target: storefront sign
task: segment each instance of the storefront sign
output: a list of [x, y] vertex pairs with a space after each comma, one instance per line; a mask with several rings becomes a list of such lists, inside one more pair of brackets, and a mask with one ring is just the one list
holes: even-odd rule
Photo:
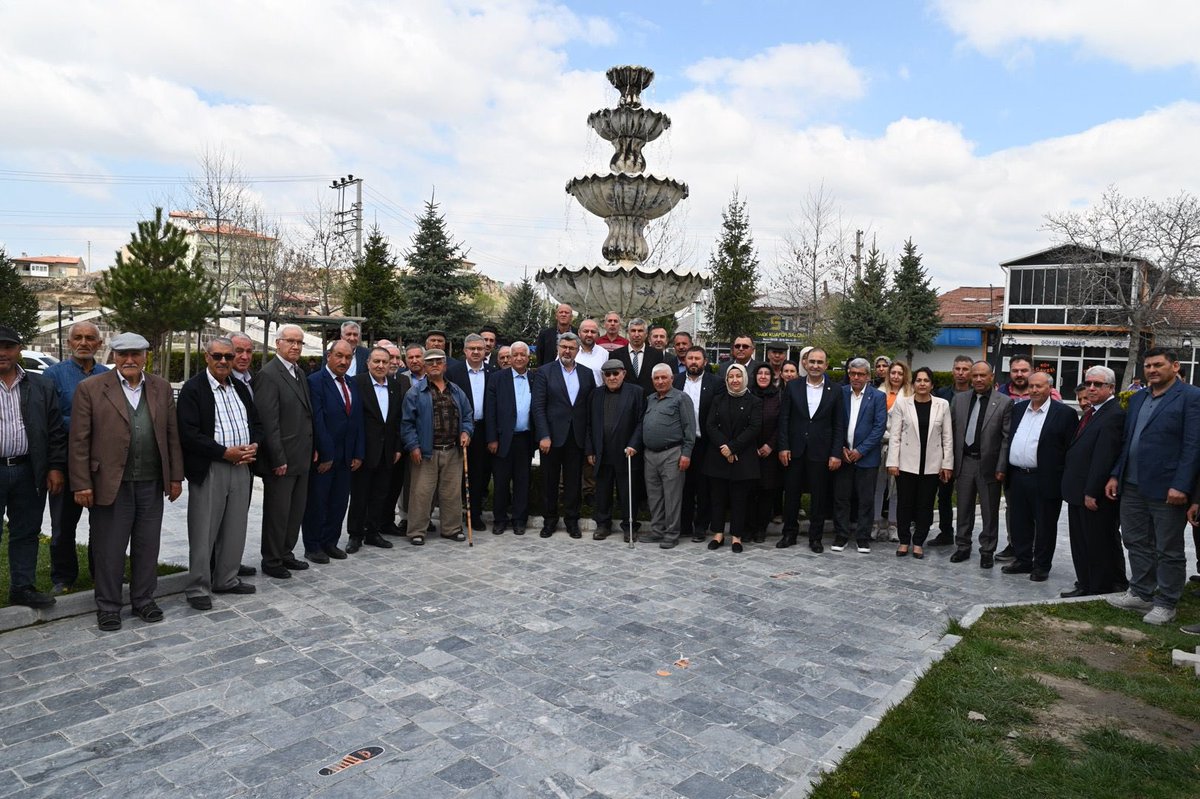
[[1129, 348], [1129, 336], [1111, 337], [1102, 337], [1084, 336], [1074, 337], [1061, 334], [1042, 336], [1034, 334], [1013, 335], [1012, 339], [1016, 344], [1052, 347], [1096, 347]]

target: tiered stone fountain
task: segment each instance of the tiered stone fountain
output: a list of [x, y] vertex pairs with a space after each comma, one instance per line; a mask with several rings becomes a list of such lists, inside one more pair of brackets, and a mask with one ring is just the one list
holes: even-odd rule
[[580, 311], [597, 315], [616, 310], [626, 319], [637, 317], [649, 318], [677, 311], [693, 303], [704, 285], [704, 278], [697, 270], [659, 269], [644, 266], [650, 252], [644, 234], [648, 221], [664, 216], [689, 195], [686, 183], [644, 174], [646, 163], [642, 150], [645, 144], [658, 138], [671, 124], [666, 114], [641, 107], [640, 93], [653, 81], [654, 72], [638, 65], [612, 67], [605, 75], [621, 96], [617, 106], [589, 114], [588, 126], [615, 147], [609, 174], [580, 177], [567, 182], [566, 189], [587, 211], [604, 219], [609, 231], [601, 250], [607, 264], [596, 266], [562, 266], [538, 271], [537, 278], [558, 301], [569, 303]]

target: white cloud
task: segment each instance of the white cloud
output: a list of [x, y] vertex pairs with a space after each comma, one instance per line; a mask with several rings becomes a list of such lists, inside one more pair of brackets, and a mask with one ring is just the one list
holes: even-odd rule
[[1007, 63], [1019, 65], [1030, 59], [1028, 44], [1055, 43], [1074, 46], [1090, 56], [1124, 63], [1136, 68], [1164, 68], [1182, 65], [1200, 66], [1200, 52], [1195, 45], [1200, 33], [1200, 4], [1192, 0], [1161, 0], [1140, 4], [1119, 0], [933, 0], [933, 6], [949, 27], [972, 46], [989, 55], [1004, 57]]

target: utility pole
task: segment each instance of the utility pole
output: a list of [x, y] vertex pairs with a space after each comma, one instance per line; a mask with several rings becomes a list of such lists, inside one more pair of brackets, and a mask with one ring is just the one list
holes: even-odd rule
[[[356, 260], [362, 260], [363, 211], [362, 188], [363, 179], [350, 174], [343, 178], [332, 182], [330, 188], [339, 191], [339, 198], [338, 209], [335, 213], [335, 228], [339, 235], [345, 238], [350, 231], [355, 232], [355, 252]], [[345, 201], [345, 190], [352, 185], [356, 187], [356, 199], [348, 208]]]
[[856, 268], [856, 281], [861, 281], [861, 255], [863, 244], [864, 231], [860, 229], [855, 231], [855, 254], [853, 258]]

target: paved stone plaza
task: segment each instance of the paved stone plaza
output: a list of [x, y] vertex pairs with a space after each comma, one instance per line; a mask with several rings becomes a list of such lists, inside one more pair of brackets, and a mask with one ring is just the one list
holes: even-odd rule
[[[1073, 579], [1064, 531], [1054, 572], [1046, 584], [948, 561], [951, 548], [931, 548], [925, 561], [894, 558], [894, 545], [876, 544], [872, 554], [833, 553], [750, 545], [740, 557], [687, 542], [671, 552], [647, 545], [631, 550], [617, 538], [572, 540], [560, 531], [551, 540], [481, 533], [473, 548], [431, 537], [427, 546], [365, 551], [280, 581], [258, 576], [253, 597], [215, 597], [212, 612], [192, 611], [179, 593], [160, 599], [167, 621], [149, 626], [126, 615], [122, 632], [101, 634], [92, 613], [0, 634], [0, 795], [8, 797], [557, 797], [797, 797], [911, 688], [913, 679], [946, 649], [945, 624], [979, 604], [1052, 598]], [[186, 563], [185, 494], [168, 512], [162, 559]], [[378, 756], [323, 777], [319, 770], [366, 746], [382, 748]], [[259, 490], [255, 493], [246, 563], [257, 565]]]

